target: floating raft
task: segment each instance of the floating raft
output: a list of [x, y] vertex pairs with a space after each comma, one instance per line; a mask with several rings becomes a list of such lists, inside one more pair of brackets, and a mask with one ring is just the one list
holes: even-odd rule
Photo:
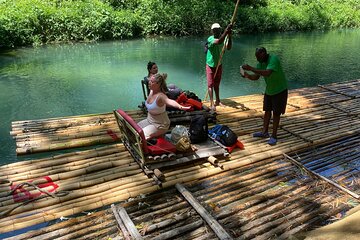
[[[81, 116], [74, 116], [62, 118], [54, 118], [37, 120], [21, 121], [12, 122], [12, 130], [10, 134], [16, 141], [16, 153], [20, 155], [59, 150], [103, 144], [115, 142], [120, 142], [120, 131], [113, 113], [109, 113], [85, 115]], [[177, 111], [172, 111], [169, 115], [170, 120], [175, 124], [190, 120], [192, 115], [199, 114], [200, 111], [189, 112]], [[142, 111], [126, 111], [135, 121], [139, 121], [145, 118], [146, 114]], [[210, 118], [214, 118], [213, 114], [205, 113]]]
[[[204, 178], [191, 181], [184, 185], [187, 190], [223, 230], [232, 238], [245, 239], [288, 239], [296, 233], [314, 228], [343, 217], [344, 213], [358, 204], [352, 197], [330, 186], [325, 182], [312, 178], [283, 157], [266, 159], [253, 164], [240, 167], [235, 170], [228, 171]], [[198, 212], [198, 208], [193, 206], [176, 187], [172, 187], [146, 195], [140, 195], [115, 205], [115, 209], [123, 208], [136, 230], [144, 239], [219, 239], [218, 235]], [[68, 220], [45, 227], [40, 230], [35, 230], [9, 239], [71, 239], [75, 238], [88, 239], [126, 239], [129, 230], [122, 231], [113, 207], [90, 213], [86, 212], [77, 217], [72, 217]], [[322, 157], [333, 155], [334, 160], [342, 154], [338, 150], [345, 146], [354, 149], [358, 161], [360, 155], [358, 142], [359, 136], [341, 139], [329, 146], [325, 145], [289, 155], [304, 163], [308, 161], [313, 165], [320, 161]], [[354, 191], [360, 191], [360, 185], [358, 183], [351, 186]], [[332, 176], [339, 175], [340, 171], [335, 171]], [[356, 164], [356, 156], [354, 156], [352, 163]], [[359, 170], [352, 169], [353, 173]]]
[[[217, 122], [231, 127], [245, 146], [245, 150], [234, 150], [230, 158], [219, 161], [223, 168], [218, 168], [205, 161], [196, 162], [183, 166], [162, 170], [165, 177], [162, 188], [155, 184], [153, 180], [147, 177], [121, 143], [109, 143], [116, 140], [109, 136], [108, 129], [117, 134], [115, 119], [110, 113], [75, 117], [14, 122], [12, 132], [18, 144], [28, 139], [25, 153], [55, 150], [52, 146], [60, 143], [61, 149], [75, 147], [67, 142], [81, 141], [91, 148], [86, 150], [79, 149], [65, 154], [53, 153], [52, 157], [36, 159], [0, 166], [0, 178], [9, 181], [0, 185], [0, 233], [8, 232], [19, 229], [100, 208], [107, 208], [112, 204], [123, 207], [143, 237], [163, 239], [177, 232], [194, 239], [199, 236], [216, 240], [216, 235], [173, 186], [181, 182], [232, 238], [247, 239], [286, 238], [293, 234], [329, 220], [358, 204], [358, 199], [318, 178], [304, 176], [304, 171], [283, 155], [298, 160], [307, 169], [326, 177], [356, 194], [360, 194], [358, 176], [360, 116], [360, 79], [348, 82], [317, 87], [292, 90], [289, 94], [287, 113], [282, 117], [278, 134], [279, 140], [277, 146], [269, 146], [264, 139], [255, 139], [250, 134], [262, 128], [262, 95], [254, 95], [230, 98], [223, 101], [226, 107], [218, 109]], [[104, 217], [104, 222], [90, 216], [79, 217], [36, 231], [25, 233], [23, 239], [30, 239], [31, 235], [44, 239], [59, 236], [67, 238], [103, 238], [114, 236], [124, 239], [123, 232], [118, 230], [116, 217], [108, 208], [93, 214]], [[145, 116], [139, 111], [128, 111], [132, 118], [140, 119]], [[78, 135], [82, 128], [97, 134], [83, 137]], [[100, 143], [108, 143], [106, 146], [99, 146]]]

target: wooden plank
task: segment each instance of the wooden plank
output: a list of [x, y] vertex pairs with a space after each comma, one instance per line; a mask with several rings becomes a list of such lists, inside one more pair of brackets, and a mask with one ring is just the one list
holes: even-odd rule
[[192, 206], [199, 214], [208, 224], [213, 230], [217, 236], [221, 239], [228, 240], [233, 239], [217, 221], [209, 214], [206, 210], [192, 195], [184, 186], [178, 183], [175, 185], [177, 189]]
[[183, 155], [179, 154], [176, 155], [176, 159], [172, 160], [170, 159], [166, 161], [156, 160], [147, 161], [146, 165], [151, 169], [161, 168], [185, 163], [187, 162], [194, 161], [201, 159], [205, 159], [211, 156], [227, 156], [228, 152], [223, 148], [209, 138], [208, 137], [207, 141], [200, 143], [196, 144], [192, 144], [197, 150], [193, 152], [189, 153], [184, 153]]
[[205, 150], [207, 149], [195, 151], [194, 154], [188, 155], [183, 157], [179, 157], [176, 159], [171, 161], [171, 160], [164, 162], [148, 163], [147, 166], [151, 169], [161, 168], [165, 167], [170, 166], [181, 164], [188, 162], [194, 161], [207, 158], [211, 156], [224, 156], [225, 150], [219, 147], [214, 147], [216, 148]]
[[120, 217], [126, 228], [130, 233], [133, 238], [137, 240], [142, 240], [143, 238], [140, 234], [136, 228], [134, 224], [128, 215], [126, 211], [123, 207], [118, 207], [118, 212]]
[[201, 227], [202, 224], [203, 226], [203, 220], [198, 220], [200, 221], [193, 222], [184, 226], [179, 227], [168, 231], [152, 238], [152, 240], [159, 240], [172, 239], [176, 236], [183, 234], [183, 233], [196, 230], [196, 229]]
[[117, 207], [113, 204], [111, 204], [111, 208], [115, 217], [120, 228], [123, 234], [124, 239], [127, 240], [131, 240], [131, 237], [119, 215], [118, 210], [117, 212]]
[[301, 163], [297, 161], [289, 156], [287, 154], [283, 153], [283, 156], [291, 161], [299, 167], [304, 169], [305, 170], [309, 173], [323, 180], [337, 188], [346, 193], [357, 199], [359, 199], [360, 197], [359, 195], [343, 187], [327, 178], [307, 168]]

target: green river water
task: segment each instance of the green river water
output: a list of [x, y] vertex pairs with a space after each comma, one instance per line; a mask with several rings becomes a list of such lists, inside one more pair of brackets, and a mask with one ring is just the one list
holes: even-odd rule
[[[158, 64], [159, 71], [168, 73], [168, 83], [174, 83], [181, 88], [195, 92], [202, 100], [206, 94], [205, 60], [203, 44], [206, 37], [190, 37], [186, 38], [160, 38], [94, 43], [83, 43], [68, 45], [51, 45], [35, 48], [22, 48], [0, 52], [0, 165], [26, 159], [15, 156], [15, 141], [10, 137], [11, 122], [18, 120], [39, 119], [95, 113], [109, 112], [115, 108], [136, 109], [143, 99], [140, 81], [147, 72], [146, 65], [150, 59]], [[327, 32], [292, 33], [280, 33], [234, 36], [233, 49], [225, 53], [223, 60], [224, 72], [220, 89], [222, 97], [237, 96], [264, 92], [264, 80], [252, 81], [240, 78], [239, 67], [243, 63], [256, 64], [254, 53], [256, 47], [265, 46], [269, 52], [279, 55], [289, 82], [289, 89], [313, 86], [334, 82], [340, 82], [360, 78], [360, 30], [339, 30]]]

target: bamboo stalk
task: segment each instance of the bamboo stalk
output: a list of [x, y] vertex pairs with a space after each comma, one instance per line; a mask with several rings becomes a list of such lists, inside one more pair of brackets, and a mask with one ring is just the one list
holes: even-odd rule
[[[106, 163], [112, 163], [114, 167], [129, 164], [134, 163], [134, 160], [130, 158], [129, 153], [123, 152], [126, 154], [121, 154], [117, 153], [105, 156], [97, 157], [89, 159], [85, 161], [78, 161], [69, 164], [65, 164], [62, 166], [45, 167], [41, 169], [36, 169], [36, 165], [32, 170], [28, 171], [25, 175], [16, 171], [10, 171], [16, 174], [7, 173], [10, 175], [2, 175], [1, 178], [10, 178], [14, 181], [24, 181], [32, 179], [40, 178], [41, 179], [35, 180], [35, 184], [44, 183], [48, 181], [40, 177], [48, 176], [54, 181], [60, 179], [57, 174], [61, 174], [65, 171], [69, 172], [79, 170], [93, 166], [100, 165]], [[65, 179], [64, 177], [61, 179]], [[1, 192], [2, 187], [0, 191]], [[38, 167], [42, 166], [37, 166]]]
[[175, 185], [178, 190], [183, 196], [208, 224], [219, 238], [222, 239], [232, 239], [232, 238], [220, 224], [206, 211], [204, 207], [199, 204], [199, 203], [192, 195], [184, 186], [180, 184]]
[[187, 219], [192, 215], [196, 212], [195, 211], [190, 209], [191, 208], [187, 208], [185, 212], [184, 210], [181, 214], [176, 214], [176, 216], [175, 217], [172, 213], [165, 216], [160, 219], [156, 219], [155, 223], [146, 226], [146, 234], [153, 232], [156, 230], [158, 230], [167, 227], [176, 223], [179, 222], [183, 221]]
[[113, 139], [111, 136], [107, 135], [103, 135], [99, 136], [91, 137], [80, 139], [74, 139], [66, 142], [52, 143], [48, 144], [50, 145], [38, 146], [32, 146], [28, 147], [26, 146], [21, 148], [17, 148], [16, 151], [17, 154], [20, 155], [31, 153], [35, 153], [48, 151], [65, 149], [69, 148], [82, 147], [89, 146], [97, 144], [106, 143], [110, 143], [118, 141], [118, 140]]
[[[228, 217], [221, 220], [222, 224], [223, 223], [227, 222], [226, 227], [229, 228], [236, 228], [237, 226], [241, 226], [241, 231], [244, 232], [262, 225], [273, 220], [269, 215], [273, 213], [281, 213], [282, 209], [283, 211], [285, 205], [287, 210], [288, 208], [293, 209], [299, 206], [301, 207], [302, 202], [306, 196], [316, 193], [315, 189], [308, 189], [308, 186], [299, 186], [296, 190], [289, 192], [284, 193], [284, 195], [277, 198], [272, 199], [263, 203], [258, 204], [243, 211], [238, 212]], [[252, 216], [252, 218], [246, 217], [241, 218], [241, 216]]]
[[63, 221], [56, 224], [50, 225], [46, 227], [41, 230], [34, 230], [12, 237], [11, 237], [6, 240], [20, 240], [24, 239], [25, 240], [38, 238], [41, 239], [52, 239], [57, 236], [61, 236], [65, 235], [70, 232], [74, 232], [79, 229], [87, 227], [92, 220], [99, 218], [103, 219], [108, 217], [108, 215], [105, 215], [104, 212], [95, 212], [90, 215], [77, 218], [72, 218], [66, 221]]
[[161, 240], [170, 239], [174, 238], [174, 237], [189, 231], [194, 230], [199, 227], [203, 224], [203, 222], [202, 220], [198, 220], [198, 221], [191, 223], [182, 227], [176, 228], [172, 230], [159, 235], [151, 239], [156, 240]]
[[129, 217], [125, 209], [121, 207], [116, 208], [118, 209], [115, 208], [117, 213], [118, 213], [120, 218], [122, 222], [125, 226], [128, 231], [133, 238], [141, 240], [142, 239], [143, 239], [139, 232], [137, 230], [135, 226]]
[[16, 219], [9, 221], [0, 221], [0, 232], [6, 232], [25, 227], [33, 225], [52, 220], [52, 219], [75, 214], [80, 212], [105, 206], [111, 203], [128, 199], [130, 197], [136, 197], [139, 193], [139, 189], [146, 189], [142, 192], [150, 192], [157, 188], [156, 186], [152, 186], [148, 184], [138, 185], [138, 186], [129, 188], [125, 185], [122, 190], [118, 191], [119, 190], [114, 189], [110, 195], [108, 193], [108, 198], [101, 197], [106, 193], [100, 195], [96, 195], [86, 198], [87, 200], [80, 198], [79, 194], [73, 195], [77, 201], [79, 205], [71, 205], [64, 207], [56, 208], [53, 210], [46, 211], [47, 215], [37, 213], [28, 217], [24, 217], [21, 219]]
[[325, 181], [331, 185], [332, 185], [337, 188], [346, 193], [357, 199], [359, 199], [360, 197], [358, 194], [354, 193], [347, 189], [328, 179], [310, 170], [300, 163], [286, 154], [285, 153], [283, 154], [285, 158], [290, 160], [294, 163], [301, 168], [305, 169], [308, 172], [313, 175], [314, 175], [319, 178]]
[[[338, 110], [329, 108], [330, 106], [323, 105], [314, 109], [301, 109], [286, 114], [282, 121], [282, 125], [301, 132], [302, 128], [315, 132], [318, 126], [319, 131], [318, 135], [310, 136], [310, 140], [314, 140], [313, 143], [306, 143], [300, 139], [280, 129], [279, 134], [281, 138], [278, 145], [274, 147], [268, 147], [265, 140], [257, 140], [252, 138], [249, 133], [254, 129], [261, 127], [262, 119], [248, 116], [253, 119], [248, 119], [245, 114], [253, 112], [261, 116], [263, 111], [258, 112], [251, 110], [246, 110], [242, 113], [247, 106], [261, 107], [261, 100], [256, 100], [260, 103], [252, 104], [250, 98], [244, 105], [240, 99], [237, 103], [231, 103], [234, 108], [227, 108], [218, 116], [228, 123], [238, 133], [247, 132], [247, 136], [240, 136], [246, 147], [246, 151], [235, 151], [229, 160], [221, 160], [220, 163], [224, 165], [224, 170], [217, 169], [208, 164], [202, 163], [198, 166], [191, 164], [191, 168], [184, 170], [184, 169], [164, 171], [165, 175], [171, 179], [165, 186], [171, 186], [178, 182], [188, 182], [207, 177], [224, 173], [222, 172], [240, 168], [245, 169], [254, 164], [258, 164], [265, 163], [266, 159], [279, 156], [286, 153], [300, 150], [310, 146], [315, 146], [322, 143], [321, 141], [333, 141], [343, 136], [348, 136], [355, 133], [359, 122]], [[69, 206], [56, 204], [54, 206], [42, 207], [37, 210], [41, 211], [49, 209], [49, 215], [45, 216], [38, 214], [33, 215], [37, 219], [50, 220], [60, 216], [57, 212], [60, 211], [65, 214], [77, 213], [85, 203], [86, 209], [105, 205], [114, 201], [146, 192], [151, 192], [159, 187], [148, 185], [151, 181], [144, 176], [144, 180], [142, 185], [136, 188], [143, 180], [137, 180], [133, 185], [129, 184], [133, 190], [125, 191], [119, 185], [114, 183], [101, 185], [100, 191], [110, 186], [117, 186], [117, 190], [113, 192], [109, 189], [103, 192], [95, 190], [96, 183], [90, 188], [88, 192], [82, 191], [87, 195], [72, 195], [79, 197], [70, 199], [63, 198], [65, 203], [69, 203]], [[41, 162], [34, 161], [34, 163], [40, 163], [34, 169], [30, 163], [23, 163], [4, 167], [0, 166], [1, 174], [5, 173], [7, 169], [12, 169], [8, 177], [14, 176], [25, 179], [28, 177], [38, 176], [43, 172], [37, 169], [42, 167]], [[334, 101], [340, 104], [339, 106], [345, 106], [350, 101], [344, 101], [346, 98], [327, 93], [317, 90], [302, 95], [304, 95], [313, 100], [302, 103], [304, 96], [298, 97], [301, 107], [310, 106], [314, 106], [317, 104], [327, 104], [326, 100], [335, 96]], [[87, 164], [84, 155], [69, 154], [67, 157], [51, 157], [51, 161], [59, 161], [53, 169], [60, 169], [63, 163], [65, 165], [68, 157], [69, 168], [72, 158], [76, 163], [73, 169]], [[23, 218], [23, 214], [32, 213], [36, 213], [36, 209], [11, 216], [15, 220], [15, 216], [20, 217], [18, 220], [12, 223], [17, 227], [40, 221], [34, 221], [30, 218]], [[324, 127], [327, 124], [331, 125], [333, 121], [339, 121], [343, 126], [336, 131], [336, 135], [329, 133], [328, 128]], [[117, 163], [121, 167], [123, 161], [116, 161], [115, 153], [113, 157], [106, 157], [105, 153], [102, 157], [96, 157], [88, 162], [102, 160]], [[107, 171], [106, 169], [111, 168], [110, 165], [101, 170], [93, 169], [93, 173], [88, 173], [87, 180], [94, 179]], [[71, 178], [78, 182], [79, 176], [73, 176], [58, 182], [67, 186], [76, 186], [71, 184]], [[63, 131], [60, 136], [76, 134], [75, 128], [73, 132], [68, 125], [69, 131]], [[47, 128], [40, 125], [33, 124], [33, 131]], [[0, 221], [1, 224], [6, 223], [12, 225], [7, 219], [12, 219], [8, 217]], [[116, 173], [109, 173], [109, 179], [115, 179]], [[24, 173], [16, 173], [17, 170], [21, 171], [21, 166], [24, 166]], [[66, 127], [67, 122], [65, 121], [57, 125]], [[349, 109], [356, 109], [356, 105], [349, 107]], [[345, 148], [336, 148], [343, 152]], [[48, 205], [53, 202], [45, 200]], [[35, 136], [32, 139], [43, 139]], [[256, 98], [262, 99], [261, 94]], [[124, 151], [123, 146], [118, 144], [123, 148], [119, 152]], [[94, 201], [99, 201], [99, 204], [95, 204]], [[352, 105], [358, 103], [351, 101]], [[125, 159], [123, 155], [118, 158]], [[246, 176], [251, 179], [251, 174]], [[238, 120], [236, 116], [243, 119]], [[19, 139], [26, 135], [19, 136]], [[44, 166], [44, 173], [47, 171]], [[296, 102], [296, 97], [292, 99]], [[25, 220], [26, 224], [21, 224]], [[53, 129], [48, 128], [49, 132]], [[90, 155], [94, 155], [93, 151]], [[229, 185], [229, 189], [233, 188]]]

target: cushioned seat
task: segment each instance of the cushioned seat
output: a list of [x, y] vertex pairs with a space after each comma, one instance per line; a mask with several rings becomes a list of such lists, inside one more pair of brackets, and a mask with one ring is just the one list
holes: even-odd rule
[[171, 143], [165, 139], [161, 137], [157, 139], [157, 141], [155, 145], [148, 145], [146, 140], [145, 139], [144, 134], [142, 129], [126, 112], [121, 109], [116, 110], [132, 127], [139, 135], [141, 139], [142, 145], [142, 149], [145, 154], [156, 155], [158, 155], [166, 153], [175, 153], [176, 151], [176, 147]]
[[147, 146], [150, 155], [158, 155], [171, 152], [171, 153], [175, 153], [176, 151], [176, 147], [171, 143], [162, 137], [158, 137], [160, 138], [157, 138], [157, 141], [155, 145]]

